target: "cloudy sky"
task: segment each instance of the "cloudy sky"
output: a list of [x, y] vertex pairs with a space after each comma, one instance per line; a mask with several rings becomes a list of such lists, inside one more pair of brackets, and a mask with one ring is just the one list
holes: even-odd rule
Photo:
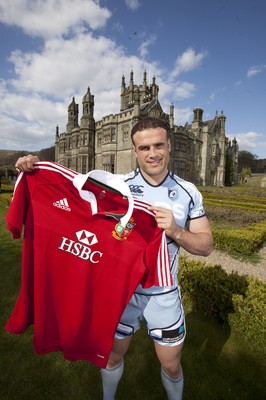
[[81, 109], [81, 101], [89, 86], [95, 97], [95, 121], [110, 113], [118, 113], [120, 109], [120, 91], [122, 74], [128, 86], [131, 69], [134, 73], [134, 84], [141, 84], [146, 69], [149, 85], [154, 75], [160, 88], [159, 100], [165, 112], [169, 113], [170, 103], [175, 105], [175, 124], [180, 125], [192, 122], [193, 108], [199, 106], [204, 110], [203, 119], [210, 119], [223, 111], [226, 117], [226, 134], [230, 139], [237, 138], [241, 150], [247, 150], [261, 158], [266, 158], [266, 53], [265, 48], [266, 26], [265, 22], [266, 4], [264, 0], [178, 0], [154, 1], [149, 0], [0, 0], [0, 35], [1, 39], [0, 54], [0, 149], [26, 150], [30, 151], [43, 149], [54, 145], [56, 124], [61, 132], [65, 132], [67, 121], [67, 108], [74, 96]]

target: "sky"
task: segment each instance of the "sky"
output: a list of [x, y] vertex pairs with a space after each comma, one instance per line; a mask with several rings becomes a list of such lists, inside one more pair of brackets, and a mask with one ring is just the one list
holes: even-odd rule
[[0, 0], [0, 149], [34, 151], [54, 146], [56, 125], [61, 133], [66, 131], [67, 109], [74, 95], [81, 117], [83, 97], [89, 86], [95, 100], [94, 115], [96, 122], [106, 115], [119, 113], [122, 75], [128, 87], [131, 70], [134, 74], [134, 84], [142, 84], [144, 71], [147, 71], [147, 83], [151, 85], [154, 75], [159, 86], [159, 101], [166, 113], [170, 113], [170, 104], [174, 105], [175, 125], [182, 126], [193, 121], [193, 108], [200, 107], [204, 110], [203, 120], [212, 119], [223, 112], [226, 117], [226, 136], [231, 140], [237, 138], [240, 151], [245, 150], [260, 158], [266, 158], [266, 49], [265, 45], [266, 29], [266, 0], [161, 0]]

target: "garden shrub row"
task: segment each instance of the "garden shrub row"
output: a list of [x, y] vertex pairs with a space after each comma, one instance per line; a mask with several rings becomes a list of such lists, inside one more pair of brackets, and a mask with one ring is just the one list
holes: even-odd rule
[[261, 188], [259, 184], [257, 187], [238, 186], [226, 187], [219, 188], [214, 186], [198, 186], [198, 187], [200, 191], [204, 196], [204, 197], [208, 195], [224, 196], [237, 198], [246, 197], [250, 197], [259, 199], [261, 198], [265, 198], [265, 188]]
[[259, 350], [265, 351], [266, 347], [266, 284], [254, 278], [248, 277], [247, 280], [248, 285], [245, 294], [233, 294], [232, 301], [233, 301], [234, 311], [230, 314], [228, 319], [230, 327], [241, 337]]
[[238, 196], [234, 193], [230, 194], [232, 195], [230, 196], [226, 194], [216, 193], [203, 193], [204, 202], [205, 201], [214, 200], [218, 201], [222, 201], [231, 202], [229, 201], [246, 204], [247, 203], [254, 204], [258, 204], [263, 205], [266, 209], [265, 197], [260, 197], [260, 198], [252, 196]]
[[212, 229], [214, 240], [214, 244], [215, 248], [240, 257], [250, 256], [258, 251], [262, 247], [266, 240], [266, 219], [256, 224], [254, 224], [242, 229], [228, 229], [221, 227], [213, 226]]
[[212, 199], [210, 200], [206, 199], [208, 200], [204, 200], [204, 204], [209, 205], [213, 205], [219, 207], [227, 207], [239, 209], [244, 210], [250, 210], [258, 212], [265, 213], [266, 215], [266, 204], [246, 203], [235, 202], [230, 200], [227, 201], [225, 200]]
[[184, 303], [188, 300], [192, 303], [193, 310], [203, 313], [208, 316], [214, 317], [221, 322], [229, 325], [232, 332], [236, 332], [239, 337], [260, 350], [266, 351], [266, 326], [265, 322], [266, 310], [266, 283], [252, 277], [241, 276], [236, 273], [227, 274], [220, 265], [214, 265], [201, 262], [187, 260], [186, 256], [180, 256], [179, 281]]
[[219, 223], [219, 226], [224, 225], [229, 225], [232, 227], [241, 227], [260, 222], [266, 219], [266, 213], [257, 212], [253, 210], [246, 210], [233, 208], [221, 207], [215, 205], [211, 205], [207, 204], [205, 207], [206, 212], [209, 219], [213, 224]]

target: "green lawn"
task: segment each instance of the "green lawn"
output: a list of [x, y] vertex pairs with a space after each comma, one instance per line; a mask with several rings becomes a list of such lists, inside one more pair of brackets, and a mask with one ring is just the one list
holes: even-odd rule
[[[60, 353], [55, 353], [37, 357], [32, 347], [32, 328], [22, 335], [14, 335], [4, 331], [4, 326], [14, 306], [20, 286], [20, 261], [21, 241], [12, 239], [10, 234], [5, 227], [4, 219], [11, 194], [3, 192], [0, 196], [0, 319], [0, 400], [7, 400], [88, 400], [101, 400], [101, 384], [98, 368], [84, 361], [73, 362], [65, 361]], [[189, 304], [186, 305], [187, 336], [183, 353], [183, 366], [185, 378], [184, 400], [266, 400], [265, 375], [265, 355], [250, 349], [248, 344], [238, 340], [227, 326], [220, 326], [217, 321], [193, 312]], [[152, 341], [147, 337], [145, 327], [135, 336], [126, 358], [125, 371], [117, 393], [117, 400], [159, 400], [166, 399], [160, 380], [160, 367], [154, 353]]]

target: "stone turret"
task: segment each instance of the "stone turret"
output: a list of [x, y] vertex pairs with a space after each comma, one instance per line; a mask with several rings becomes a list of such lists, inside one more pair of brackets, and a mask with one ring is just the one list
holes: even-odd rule
[[203, 114], [203, 110], [199, 107], [195, 107], [197, 108], [194, 108], [193, 113], [194, 111], [194, 116], [193, 123], [198, 122], [196, 123], [200, 123], [198, 124], [202, 123], [203, 119], [202, 118]]
[[79, 110], [79, 106], [75, 101], [75, 97], [73, 97], [72, 101], [68, 108], [68, 121], [67, 126], [66, 128], [67, 132], [71, 132], [73, 128], [79, 127], [78, 120]]
[[170, 129], [173, 130], [174, 128], [174, 106], [172, 103], [170, 106], [170, 112], [169, 119]]
[[221, 115], [218, 118], [220, 122], [220, 126], [221, 132], [224, 136], [225, 134], [225, 124], [226, 118], [223, 112], [224, 111], [221, 111]]
[[90, 93], [90, 89], [88, 86], [87, 92], [83, 97], [82, 103], [83, 109], [83, 114], [81, 118], [81, 127], [88, 127], [88, 126], [90, 122], [93, 118], [94, 114], [94, 96]]

